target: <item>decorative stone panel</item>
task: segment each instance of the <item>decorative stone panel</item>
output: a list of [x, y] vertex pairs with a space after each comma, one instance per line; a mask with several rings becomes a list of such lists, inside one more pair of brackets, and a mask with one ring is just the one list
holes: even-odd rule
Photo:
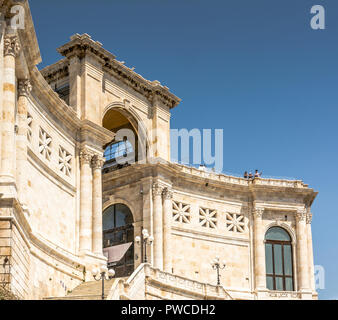
[[30, 143], [32, 139], [32, 125], [33, 119], [32, 117], [28, 112], [27, 117], [27, 138]]
[[230, 213], [226, 212], [225, 215], [225, 219], [226, 227], [227, 231], [238, 233], [244, 233], [245, 231], [245, 223], [244, 216], [239, 214], [234, 213]]
[[45, 159], [50, 160], [51, 156], [51, 144], [52, 140], [50, 136], [40, 127], [39, 134], [39, 152]]
[[200, 224], [202, 227], [211, 228], [216, 228], [217, 224], [217, 211], [212, 209], [204, 208], [199, 207], [199, 220]]
[[191, 220], [190, 209], [190, 205], [179, 202], [174, 201], [172, 202], [173, 208], [172, 207], [173, 216], [173, 220], [177, 222], [189, 224]]
[[63, 147], [59, 146], [59, 170], [64, 174], [69, 177], [71, 175], [72, 167], [72, 155], [66, 151]]

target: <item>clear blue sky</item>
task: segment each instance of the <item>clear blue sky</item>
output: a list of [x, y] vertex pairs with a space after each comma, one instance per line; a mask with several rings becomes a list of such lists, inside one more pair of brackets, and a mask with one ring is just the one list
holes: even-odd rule
[[[326, 290], [319, 290], [320, 299], [338, 299], [338, 212], [337, 208], [338, 184], [336, 180], [338, 161], [337, 139], [338, 135], [338, 0], [221, 0], [113, 0], [86, 0], [58, 1], [30, 0], [31, 7], [43, 60], [41, 67], [51, 64], [60, 59], [55, 49], [68, 41], [71, 34], [78, 33], [88, 33], [129, 66], [149, 80], [159, 80], [184, 101], [172, 112], [172, 128], [224, 128], [224, 171], [241, 173], [245, 170], [259, 168], [267, 175], [300, 178], [320, 193], [313, 206], [313, 232], [315, 263], [324, 266], [326, 273]], [[310, 8], [318, 3], [324, 5], [326, 10], [326, 29], [314, 31], [310, 27]]]

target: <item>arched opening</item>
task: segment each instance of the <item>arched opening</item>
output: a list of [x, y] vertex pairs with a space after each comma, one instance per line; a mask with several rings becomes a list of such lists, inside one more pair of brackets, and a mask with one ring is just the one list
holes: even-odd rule
[[266, 285], [269, 290], [288, 291], [294, 291], [293, 267], [293, 263], [292, 244], [291, 238], [288, 232], [284, 229], [280, 227], [272, 227], [266, 232], [265, 239], [265, 246], [266, 268]]
[[115, 169], [118, 169], [136, 162], [142, 158], [145, 151], [142, 143], [139, 142], [139, 124], [129, 112], [120, 108], [112, 108], [106, 112], [103, 118], [102, 124], [104, 128], [116, 133], [115, 139], [105, 146], [104, 156], [106, 160], [105, 164], [103, 168], [105, 172]]
[[134, 270], [134, 236], [133, 217], [131, 211], [126, 205], [118, 203], [108, 207], [103, 213], [103, 251], [108, 260], [108, 267], [113, 267], [117, 277], [122, 277], [129, 276]]

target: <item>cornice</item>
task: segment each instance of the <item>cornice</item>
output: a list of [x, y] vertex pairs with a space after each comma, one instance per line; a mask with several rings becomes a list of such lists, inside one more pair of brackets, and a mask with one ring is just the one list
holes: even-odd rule
[[[80, 34], [76, 34], [71, 37], [71, 41], [57, 49], [59, 53], [69, 59], [75, 56], [79, 57], [81, 59], [88, 55], [93, 56], [102, 66], [104, 71], [112, 75], [146, 97], [146, 98], [152, 102], [155, 97], [158, 97], [161, 102], [171, 108], [173, 108], [179, 104], [181, 100], [172, 93], [170, 92], [168, 87], [162, 85], [158, 80], [152, 81], [147, 80], [133, 70], [135, 68], [129, 68], [122, 62], [118, 61], [114, 55], [102, 47], [102, 43], [92, 40], [88, 34], [78, 35]], [[43, 70], [43, 75], [46, 77], [50, 77], [58, 66], [58, 64], [51, 65]], [[62, 62], [59, 66], [63, 65]]]

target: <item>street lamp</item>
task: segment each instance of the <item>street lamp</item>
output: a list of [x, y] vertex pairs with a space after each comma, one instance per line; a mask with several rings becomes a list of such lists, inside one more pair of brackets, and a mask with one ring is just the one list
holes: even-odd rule
[[217, 271], [217, 284], [219, 287], [220, 283], [220, 270], [224, 269], [226, 265], [226, 262], [224, 261], [220, 262], [220, 261], [219, 257], [216, 257], [216, 258], [212, 260], [211, 265], [213, 269]]
[[113, 269], [109, 269], [104, 265], [103, 265], [99, 268], [95, 268], [92, 270], [92, 274], [94, 278], [97, 281], [101, 281], [102, 279], [102, 300], [104, 300], [104, 281], [105, 279], [108, 280], [112, 279], [115, 275], [115, 271]]
[[136, 236], [135, 239], [135, 243], [136, 241], [137, 245], [141, 245], [142, 242], [142, 246], [144, 249], [144, 263], [147, 263], [147, 245], [152, 245], [154, 240], [153, 236], [150, 236], [147, 229], [143, 229], [142, 232], [142, 240], [140, 236]]

